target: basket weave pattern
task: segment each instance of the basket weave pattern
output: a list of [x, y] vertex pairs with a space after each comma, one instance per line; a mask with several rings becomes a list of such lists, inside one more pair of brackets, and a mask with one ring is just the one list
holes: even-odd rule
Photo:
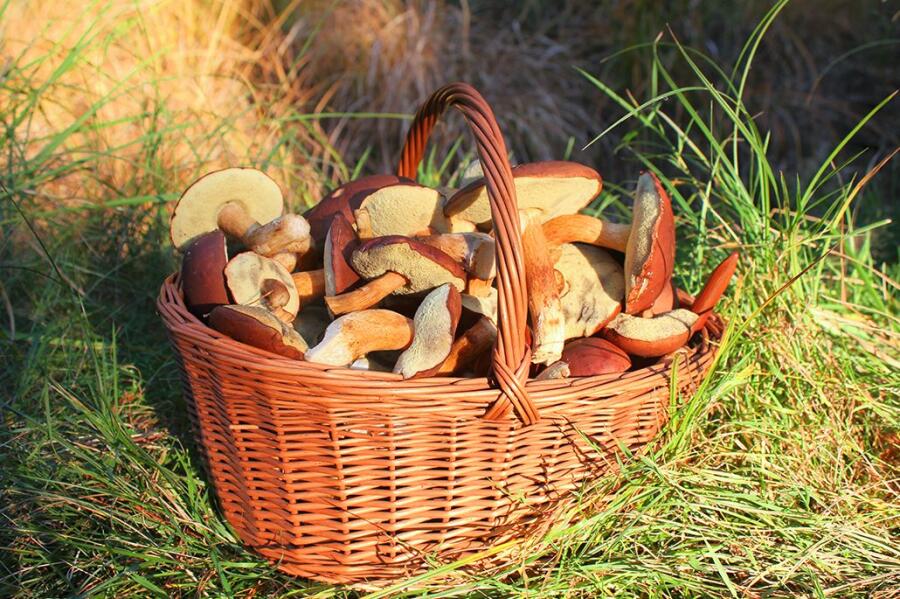
[[498, 247], [499, 332], [491, 379], [435, 378], [404, 380], [396, 374], [345, 369], [285, 359], [237, 342], [205, 326], [186, 310], [176, 275], [166, 279], [157, 304], [179, 358], [187, 401], [199, 447], [224, 514], [244, 542], [291, 574], [332, 582], [386, 579], [420, 570], [427, 555], [455, 557], [517, 534], [533, 514], [592, 476], [613, 468], [618, 445], [636, 450], [652, 439], [666, 419], [671, 384], [690, 394], [706, 373], [716, 352], [711, 341], [721, 336], [723, 324], [717, 317], [710, 318], [698, 344], [652, 366], [622, 374], [545, 381], [527, 380], [530, 352], [525, 341], [527, 308], [514, 188], [503, 142], [491, 110], [472, 88], [457, 83], [438, 90], [417, 114], [401, 159], [399, 175], [413, 176], [432, 126], [446, 107], [458, 107], [471, 125], [488, 183]]

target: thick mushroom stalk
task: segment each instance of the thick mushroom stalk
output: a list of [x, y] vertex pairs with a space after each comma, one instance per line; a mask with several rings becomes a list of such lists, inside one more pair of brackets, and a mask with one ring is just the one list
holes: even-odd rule
[[621, 252], [625, 252], [632, 225], [608, 222], [591, 216], [580, 214], [570, 214], [556, 217], [544, 223], [543, 228], [549, 246], [557, 246], [567, 243], [583, 243], [606, 248]]
[[396, 312], [382, 309], [371, 309], [347, 314], [333, 321], [326, 329], [322, 341], [306, 352], [306, 361], [335, 366], [347, 366], [371, 352], [405, 349], [413, 340], [414, 327], [412, 320]]
[[738, 260], [738, 253], [734, 252], [719, 264], [710, 275], [705, 285], [692, 304], [691, 311], [698, 315], [698, 319], [692, 327], [692, 333], [702, 329], [723, 294], [735, 272]]
[[683, 346], [690, 338], [691, 330], [699, 317], [694, 313], [684, 309], [679, 309], [649, 318], [643, 318], [624, 313], [620, 314], [600, 333], [603, 337], [629, 354], [642, 357], [658, 357], [670, 353]]
[[496, 341], [498, 332], [496, 324], [491, 318], [484, 316], [468, 329], [454, 341], [446, 358], [435, 374], [442, 375], [448, 375], [458, 373], [467, 367], [491, 349]]
[[[174, 245], [180, 249], [197, 236], [219, 228], [229, 237], [240, 240], [248, 249], [265, 256], [275, 256], [283, 253], [303, 255], [310, 248], [310, 228], [304, 217], [292, 214], [282, 215], [284, 208], [283, 196], [277, 184], [261, 171], [249, 168], [229, 168], [210, 173], [197, 180], [184, 192], [176, 205], [170, 224], [170, 234]], [[279, 257], [280, 261], [289, 264], [289, 258]]]
[[386, 236], [364, 242], [353, 252], [351, 260], [354, 271], [370, 282], [352, 291], [324, 299], [334, 315], [368, 309], [392, 293], [404, 295], [427, 291], [445, 283], [450, 283], [460, 291], [464, 289], [466, 278], [464, 269], [451, 258], [439, 250], [413, 239], [401, 236]]
[[307, 349], [307, 344], [299, 333], [262, 307], [256, 306], [226, 305], [213, 309], [209, 317], [210, 327], [240, 342], [293, 359], [302, 360]]
[[414, 337], [410, 346], [399, 356], [393, 371], [402, 375], [404, 379], [419, 377], [430, 376], [438, 371], [441, 365], [450, 353], [461, 312], [461, 300], [459, 291], [448, 283], [433, 290], [423, 299], [414, 316]]
[[522, 245], [528, 293], [528, 299], [534, 343], [532, 357], [532, 362], [538, 364], [549, 364], [560, 359], [566, 337], [565, 318], [561, 304], [556, 275], [548, 253], [548, 249], [540, 221], [534, 215], [519, 211], [524, 229], [522, 233]]

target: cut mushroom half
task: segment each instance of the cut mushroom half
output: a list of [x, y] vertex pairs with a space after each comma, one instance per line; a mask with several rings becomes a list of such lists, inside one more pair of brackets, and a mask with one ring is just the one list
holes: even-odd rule
[[596, 333], [619, 313], [625, 293], [625, 284], [622, 266], [607, 252], [601, 248], [584, 244], [567, 244], [559, 247], [559, 256], [554, 265], [554, 269], [560, 274], [564, 282], [560, 295], [561, 306], [564, 317], [566, 339], [581, 337], [588, 337]]
[[430, 376], [436, 373], [449, 354], [452, 346], [461, 311], [461, 300], [459, 291], [448, 282], [433, 290], [423, 299], [414, 316], [414, 338], [409, 347], [400, 354], [393, 370], [405, 379]]
[[445, 253], [414, 239], [401, 236], [386, 236], [364, 242], [353, 252], [351, 260], [354, 270], [369, 282], [355, 290], [339, 295], [325, 298], [327, 305], [334, 315], [368, 309], [392, 293], [404, 295], [427, 291], [448, 282], [461, 291], [465, 288], [466, 275], [462, 267]]
[[441, 250], [463, 266], [468, 275], [466, 293], [473, 295], [484, 295], [489, 293], [496, 274], [495, 242], [491, 235], [479, 232], [463, 232], [459, 233], [438, 234], [420, 237], [419, 241]]
[[224, 271], [228, 261], [226, 239], [222, 231], [216, 230], [199, 236], [186, 246], [182, 259], [181, 276], [181, 284], [187, 308], [197, 317], [204, 318], [216, 307], [230, 303]]
[[226, 282], [235, 304], [264, 307], [285, 322], [292, 322], [299, 311], [300, 301], [293, 278], [278, 262], [252, 252], [244, 252], [236, 256], [229, 261], [224, 270]]
[[214, 308], [209, 316], [209, 323], [212, 328], [238, 341], [279, 355], [298, 360], [303, 360], [307, 345], [299, 333], [267, 310], [259, 306], [225, 305]]
[[437, 190], [411, 182], [402, 182], [376, 189], [360, 197], [358, 207], [354, 211], [355, 222], [360, 239], [368, 239], [392, 235], [414, 236], [447, 231], [446, 219], [443, 213], [444, 198]]
[[631, 366], [631, 361], [627, 353], [609, 341], [594, 337], [573, 340], [567, 343], [563, 353], [562, 359], [568, 363], [571, 376], [575, 377], [590, 376], [626, 372]]
[[412, 342], [414, 329], [412, 320], [396, 312], [382, 309], [372, 309], [347, 314], [336, 319], [327, 327], [321, 341], [306, 352], [306, 361], [335, 366], [347, 366], [371, 352], [404, 349]]
[[702, 329], [727, 287], [735, 272], [738, 260], [738, 253], [734, 252], [719, 264], [710, 275], [705, 285], [692, 304], [691, 311], [697, 314], [698, 318], [692, 327], [692, 333]]
[[264, 173], [256, 169], [235, 167], [212, 172], [198, 179], [185, 190], [175, 207], [170, 223], [170, 234], [174, 247], [181, 249], [198, 236], [220, 228], [229, 237], [239, 240], [250, 250], [265, 256], [274, 256], [280, 253], [304, 254], [310, 247], [310, 227], [302, 216], [291, 214], [282, 215], [284, 208], [282, 192], [276, 183]]
[[601, 336], [631, 355], [650, 358], [662, 356], [672, 352], [685, 345], [691, 334], [691, 330], [698, 318], [697, 314], [685, 309], [679, 309], [649, 318], [643, 318], [623, 313], [619, 315], [601, 332]]
[[[601, 192], [602, 180], [597, 171], [578, 163], [563, 161], [546, 161], [519, 165], [512, 168], [516, 192], [518, 208], [522, 210], [536, 209], [541, 213], [543, 221], [562, 214], [575, 214], [589, 204]], [[484, 179], [480, 179], [463, 188], [448, 200], [444, 208], [444, 213], [450, 220], [451, 231], [470, 230], [473, 225], [482, 230], [490, 230], [492, 218], [489, 199]]]
[[304, 215], [310, 226], [313, 243], [317, 248], [321, 248], [333, 219], [336, 214], [342, 214], [351, 225], [354, 221], [353, 211], [359, 207], [359, 201], [377, 189], [403, 182], [412, 182], [411, 180], [393, 175], [378, 174], [364, 177], [351, 181], [335, 189], [318, 203], [307, 211]]

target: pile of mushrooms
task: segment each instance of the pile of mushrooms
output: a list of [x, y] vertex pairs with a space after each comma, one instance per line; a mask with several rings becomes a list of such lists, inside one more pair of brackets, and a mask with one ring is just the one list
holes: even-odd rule
[[[202, 176], [183, 193], [172, 215], [170, 231], [173, 244], [182, 255], [181, 282], [186, 308], [213, 329], [238, 341], [284, 357], [338, 367], [392, 371], [406, 378], [430, 376], [483, 376], [489, 371], [491, 350], [497, 335], [497, 274], [489, 199], [483, 178], [449, 194], [390, 174], [364, 177], [337, 188], [303, 215], [286, 212], [281, 188], [267, 175], [252, 168], [229, 168]], [[737, 254], [730, 255], [713, 273], [692, 304], [681, 308], [672, 281], [675, 253], [675, 229], [670, 199], [655, 175], [647, 171], [638, 179], [631, 224], [612, 223], [579, 212], [600, 194], [603, 180], [594, 169], [572, 162], [550, 161], [519, 165], [512, 168], [519, 206], [532, 346], [533, 376], [540, 379], [620, 373], [678, 350], [701, 330], [736, 270]]]

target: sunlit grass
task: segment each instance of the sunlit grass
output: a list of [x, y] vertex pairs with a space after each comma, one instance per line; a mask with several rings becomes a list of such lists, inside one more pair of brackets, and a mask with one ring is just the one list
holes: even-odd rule
[[[26, 596], [351, 596], [354, 592], [286, 577], [244, 548], [218, 512], [190, 440], [176, 367], [153, 305], [161, 279], [175, 267], [167, 235], [168, 204], [195, 173], [226, 163], [257, 163], [283, 182], [296, 206], [321, 193], [321, 186], [366, 171], [366, 160], [344, 165], [315, 124], [322, 116], [304, 108], [299, 81], [276, 65], [249, 65], [277, 35], [263, 26], [247, 39], [240, 4], [146, 4], [96, 4], [105, 14], [67, 15], [68, 28], [51, 25], [50, 14], [12, 15], [21, 5], [6, 4], [3, 22], [20, 38], [3, 49], [9, 61], [0, 96], [3, 141], [0, 207], [0, 395], [2, 402], [0, 488], [0, 594]], [[647, 453], [625, 463], [621, 474], [594, 481], [561, 510], [545, 535], [505, 546], [473, 570], [468, 562], [444, 564], [419, 577], [374, 594], [445, 596], [889, 596], [900, 584], [898, 469], [900, 325], [897, 316], [898, 265], [875, 262], [870, 241], [885, 222], [857, 222], [859, 203], [874, 201], [863, 177], [845, 179], [842, 166], [854, 157], [838, 152], [805, 176], [779, 172], [766, 156], [770, 138], [745, 107], [742, 92], [767, 16], [736, 65], [716, 66], [669, 34], [652, 45], [646, 59], [655, 83], [636, 99], [585, 70], [586, 80], [622, 111], [605, 134], [643, 165], [660, 173], [673, 198], [678, 224], [678, 283], [696, 293], [708, 272], [730, 251], [740, 250], [739, 278], [721, 309], [731, 324], [715, 372], [692, 398], [673, 398], [670, 425]], [[626, 221], [636, 172], [606, 173], [607, 188], [591, 210]], [[457, 170], [444, 147], [430, 153], [423, 181], [447, 184]], [[657, 50], [676, 48], [680, 68], [693, 74], [691, 85], [681, 85]], [[104, 73], [111, 51], [131, 56], [123, 71]], [[165, 13], [182, 25], [160, 31]], [[196, 44], [178, 49], [176, 31]], [[211, 75], [192, 82], [195, 69]]]

